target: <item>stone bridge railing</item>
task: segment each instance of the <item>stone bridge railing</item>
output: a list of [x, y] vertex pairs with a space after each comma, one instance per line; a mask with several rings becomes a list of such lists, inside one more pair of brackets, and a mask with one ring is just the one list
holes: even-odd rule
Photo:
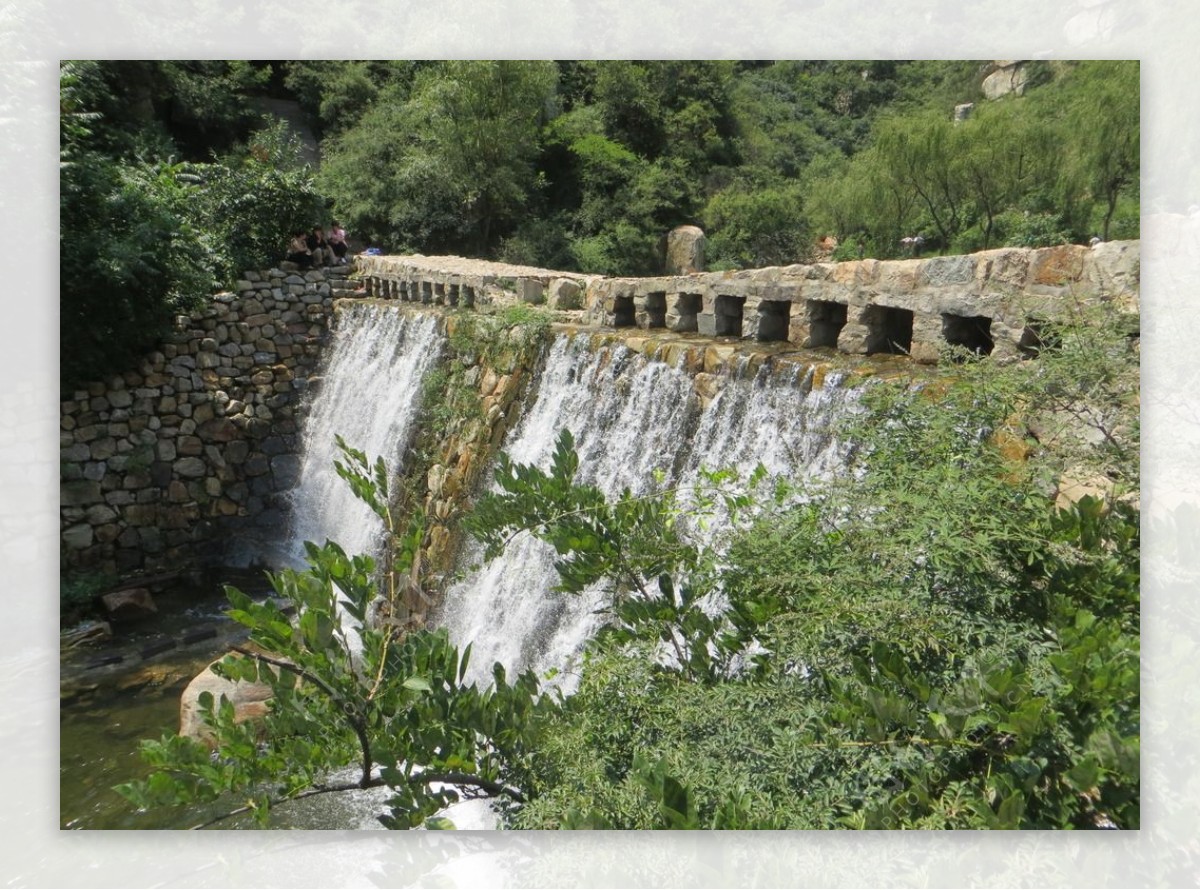
[[1072, 299], [1111, 302], [1118, 311], [1137, 313], [1139, 301], [1140, 254], [1138, 241], [1101, 243], [1092, 248], [1074, 245], [1035, 249], [1005, 248], [966, 255], [879, 261], [874, 259], [647, 278], [607, 278], [449, 257], [397, 256], [359, 257], [358, 269], [370, 296], [453, 306], [508, 300], [548, 304], [553, 309], [583, 311], [583, 321], [614, 327], [636, 327], [760, 341], [787, 341], [803, 348], [830, 347], [849, 354], [904, 353], [921, 362], [935, 362], [945, 343], [1000, 357], [1018, 354], [1038, 344], [1038, 325], [1060, 313]]

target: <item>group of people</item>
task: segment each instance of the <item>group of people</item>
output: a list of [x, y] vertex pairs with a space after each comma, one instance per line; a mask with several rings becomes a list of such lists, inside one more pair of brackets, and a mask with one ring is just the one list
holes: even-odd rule
[[347, 264], [348, 248], [345, 231], [337, 221], [332, 221], [328, 237], [321, 226], [316, 226], [308, 233], [298, 229], [289, 243], [286, 259], [298, 265], [301, 269], [318, 268]]

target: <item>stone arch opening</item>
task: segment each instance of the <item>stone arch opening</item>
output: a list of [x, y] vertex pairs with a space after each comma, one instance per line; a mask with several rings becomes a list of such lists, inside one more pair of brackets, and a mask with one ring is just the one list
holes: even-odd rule
[[697, 293], [680, 293], [673, 296], [666, 318], [666, 323], [669, 328], [677, 332], [693, 332], [698, 330], [698, 315], [702, 310], [702, 296]]
[[758, 315], [758, 329], [755, 336], [758, 341], [786, 341], [788, 338], [792, 303], [787, 301], [763, 301], [759, 304]]
[[426, 280], [420, 282], [421, 303], [429, 304], [433, 302], [433, 290], [432, 283]]
[[715, 336], [722, 336], [741, 337], [742, 333], [745, 298], [725, 295], [717, 295], [715, 302]]
[[863, 321], [868, 329], [866, 344], [866, 354], [909, 354], [911, 347], [914, 315], [912, 311], [893, 307], [875, 305], [867, 307], [863, 315]]
[[809, 328], [808, 340], [800, 345], [809, 348], [827, 347], [836, 349], [839, 336], [847, 321], [848, 307], [844, 304], [828, 301], [806, 300], [806, 311]]
[[634, 301], [632, 296], [616, 296], [613, 302], [613, 327], [631, 327], [636, 325], [636, 313]]
[[961, 316], [942, 313], [942, 334], [947, 343], [953, 346], [960, 346], [977, 355], [990, 355], [994, 347], [994, 340], [991, 334], [992, 318], [983, 316]]
[[666, 326], [666, 292], [651, 292], [645, 297], [646, 328], [661, 328]]

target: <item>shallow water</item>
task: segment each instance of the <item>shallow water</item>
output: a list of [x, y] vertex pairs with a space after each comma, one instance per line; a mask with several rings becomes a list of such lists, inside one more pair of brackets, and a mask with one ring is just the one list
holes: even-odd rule
[[[142, 830], [192, 828], [241, 803], [227, 803], [139, 812], [112, 789], [117, 784], [145, 778], [151, 770], [138, 756], [139, 741], [178, 731], [180, 696], [192, 678], [246, 636], [244, 629], [224, 617], [223, 610], [228, 604], [218, 583], [199, 587], [180, 587], [154, 597], [161, 613], [150, 620], [118, 630], [110, 643], [63, 652], [60, 665], [59, 825], [63, 830], [111, 829]], [[294, 829], [383, 829], [377, 819], [392, 792], [385, 788], [317, 796], [281, 806], [273, 812], [270, 827]], [[464, 801], [441, 812], [461, 829], [494, 828], [495, 817], [485, 801]], [[179, 637], [199, 627], [214, 628], [216, 636], [143, 659], [139, 654], [155, 641]], [[270, 592], [260, 573], [245, 573], [224, 579], [257, 598]], [[248, 815], [220, 821], [213, 829], [258, 829]], [[118, 656], [123, 660], [117, 664], [98, 665], [100, 661]], [[357, 773], [347, 768], [347, 778]]]

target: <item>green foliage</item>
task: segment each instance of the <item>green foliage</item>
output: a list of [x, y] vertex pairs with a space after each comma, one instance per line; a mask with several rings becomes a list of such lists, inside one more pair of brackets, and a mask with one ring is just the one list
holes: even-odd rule
[[[610, 502], [597, 487], [574, 482], [579, 463], [570, 431], [560, 431], [549, 471], [530, 465], [514, 464], [502, 453], [494, 475], [500, 491], [485, 493], [463, 525], [483, 543], [487, 560], [499, 555], [516, 534], [525, 532], [550, 544], [558, 555], [554, 565], [559, 578], [558, 593], [578, 594], [598, 583], [607, 586], [612, 621], [599, 634], [598, 640], [620, 647], [641, 640], [656, 640], [668, 645], [674, 660], [672, 667], [695, 681], [711, 682], [724, 675], [750, 642], [747, 623], [739, 620], [750, 607], [739, 603], [728, 618], [714, 614], [707, 600], [714, 591], [716, 551], [702, 551], [689, 538], [688, 527], [703, 525], [719, 509], [732, 524], [752, 505], [748, 494], [729, 490], [736, 479], [729, 471], [706, 473], [703, 484], [687, 494], [686, 505], [671, 491], [659, 491], [649, 496], [635, 496], [627, 489]], [[765, 480], [765, 470], [760, 467], [746, 483], [752, 488]]]
[[[804, 260], [815, 238], [831, 233], [875, 256], [900, 255], [900, 238], [921, 234], [936, 251], [1120, 237], [1138, 236], [1138, 67], [1136, 62], [1031, 63], [1025, 95], [984, 102], [978, 88], [987, 64], [967, 61], [378, 61], [299, 60], [287, 62], [173, 61], [68, 62], [61, 120], [64, 133], [89, 131], [91, 147], [111, 158], [204, 162], [245, 142], [259, 125], [250, 100], [271, 88], [296, 97], [323, 141], [318, 186], [357, 237], [389, 251], [464, 254], [620, 276], [661, 272], [660, 240], [667, 230], [682, 223], [706, 226], [713, 265], [723, 268]], [[247, 221], [301, 218], [301, 207], [276, 200], [273, 181], [260, 172], [256, 181], [233, 175], [221, 200], [243, 214], [240, 197], [262, 191], [273, 209]], [[205, 242], [223, 269], [245, 263], [222, 250], [224, 233]], [[1035, 222], [1002, 235], [1001, 217], [1029, 213]], [[968, 121], [952, 124], [951, 109], [964, 101], [977, 106]], [[304, 196], [312, 184], [296, 182]]]
[[388, 84], [355, 126], [327, 141], [319, 181], [333, 197], [335, 213], [366, 240], [396, 249], [415, 245], [427, 250], [483, 253], [512, 228], [538, 183], [534, 163], [539, 144], [541, 124], [553, 95], [556, 69], [550, 62], [481, 61], [440, 63], [420, 69], [411, 87]]
[[169, 328], [175, 314], [191, 306], [210, 283], [199, 233], [179, 216], [186, 192], [175, 177], [176, 168], [156, 169], [147, 165], [122, 166], [81, 146], [69, 146], [60, 174], [60, 373], [64, 387], [130, 367], [139, 356], [153, 346]]
[[[554, 545], [563, 592], [606, 580], [612, 592], [612, 626], [592, 643], [579, 688], [542, 735], [530, 802], [512, 817], [519, 828], [1086, 828], [1139, 826], [1138, 512], [1122, 494], [1136, 486], [1136, 357], [1111, 321], [1063, 325], [1058, 345], [1044, 349], [1037, 362], [960, 364], [954, 378], [914, 387], [882, 382], [867, 389], [866, 410], [839, 433], [856, 444], [862, 472], [809, 493], [806, 502], [746, 495], [735, 504], [757, 520], [726, 552], [682, 523], [675, 492], [609, 499], [572, 481], [577, 466], [569, 437], [561, 437], [549, 470], [501, 463], [498, 493], [483, 500], [472, 524], [493, 553], [521, 528]], [[1113, 497], [1056, 508], [1046, 497], [1046, 485], [1065, 469], [1085, 467], [1118, 481]], [[696, 621], [688, 609], [696, 593], [721, 589], [727, 604]]]
[[115, 583], [116, 578], [108, 573], [89, 571], [73, 571], [60, 578], [60, 612], [66, 615], [85, 610], [94, 604], [97, 597]]
[[708, 240], [705, 257], [710, 268], [750, 268], [802, 262], [811, 258], [814, 240], [813, 233], [803, 212], [802, 188], [792, 183], [776, 188], [764, 188], [747, 191], [731, 188], [714, 195], [705, 209], [703, 221], [705, 229], [714, 233]]
[[241, 150], [207, 163], [176, 161], [175, 153], [184, 149], [151, 120], [139, 122], [121, 102], [123, 92], [142, 85], [153, 113], [160, 79], [181, 90], [170, 102], [193, 101], [189, 114], [170, 117], [196, 139], [219, 129], [223, 138], [209, 145], [229, 146], [228, 135], [247, 131], [245, 106], [242, 92], [261, 78], [242, 63], [111, 63], [64, 63], [60, 70], [60, 93], [63, 106], [60, 157], [60, 373], [64, 388], [130, 367], [162, 338], [176, 315], [189, 309], [218, 285], [228, 285], [245, 270], [277, 262], [290, 232], [310, 224], [321, 206], [307, 173], [297, 167], [296, 146], [284, 139], [281, 126], [258, 131]]
[[336, 469], [385, 522], [393, 545], [385, 598], [380, 602], [373, 558], [347, 555], [336, 543], [306, 544], [306, 570], [285, 570], [270, 576], [277, 599], [295, 608], [294, 620], [272, 599], [260, 602], [229, 586], [230, 616], [248, 629], [253, 649], [240, 648], [220, 664], [219, 672], [228, 679], [263, 682], [271, 686], [270, 711], [260, 725], [236, 722], [232, 703], [207, 693], [200, 701], [203, 720], [215, 738], [215, 753], [196, 740], [169, 735], [142, 745], [143, 756], [156, 770], [148, 779], [116, 789], [137, 807], [219, 804], [219, 813], [204, 824], [250, 812], [260, 827], [268, 826], [271, 808], [294, 798], [387, 785], [393, 793], [382, 821], [389, 828], [413, 828], [464, 794], [524, 799], [520, 789], [509, 783], [528, 768], [530, 740], [556, 702], [538, 695], [538, 680], [529, 672], [509, 682], [501, 665], [494, 666], [492, 684], [485, 690], [464, 681], [471, 650], [458, 651], [443, 630], [402, 632], [398, 615], [401, 586], [396, 579], [409, 569], [421, 533], [398, 534], [389, 510], [386, 466], [341, 443], [345, 458]]
[[[817, 224], [841, 237], [862, 231], [876, 256], [897, 256], [900, 237], [924, 234], [931, 248], [956, 252], [990, 248], [1000, 243], [1027, 246], [1086, 241], [1098, 229], [1107, 240], [1118, 204], [1138, 194], [1138, 63], [1089, 62], [1062, 66], [1056, 76], [1047, 67], [1027, 85], [1027, 95], [977, 104], [967, 121], [951, 122], [948, 104], [919, 109], [899, 102], [874, 122], [869, 144], [843, 164], [818, 158], [806, 174], [815, 187], [810, 201]], [[1136, 212], [1131, 209], [1121, 231], [1125, 237], [1136, 237]]]
[[1108, 241], [1112, 219], [1120, 197], [1138, 193], [1140, 160], [1140, 64], [1134, 60], [1108, 63], [1082, 61], [1074, 75], [1072, 102], [1070, 109], [1071, 124], [1079, 134], [1083, 144], [1077, 160], [1083, 167], [1083, 176], [1091, 190], [1091, 195], [1102, 211], [1101, 237]]
[[311, 172], [301, 164], [299, 141], [287, 135], [284, 123], [265, 124], [242, 149], [218, 163], [186, 166], [184, 176], [193, 186], [188, 213], [194, 227], [202, 232], [213, 276], [218, 282], [229, 283], [247, 270], [262, 269], [278, 263], [290, 234], [309, 228], [322, 217], [324, 202], [314, 189]]

